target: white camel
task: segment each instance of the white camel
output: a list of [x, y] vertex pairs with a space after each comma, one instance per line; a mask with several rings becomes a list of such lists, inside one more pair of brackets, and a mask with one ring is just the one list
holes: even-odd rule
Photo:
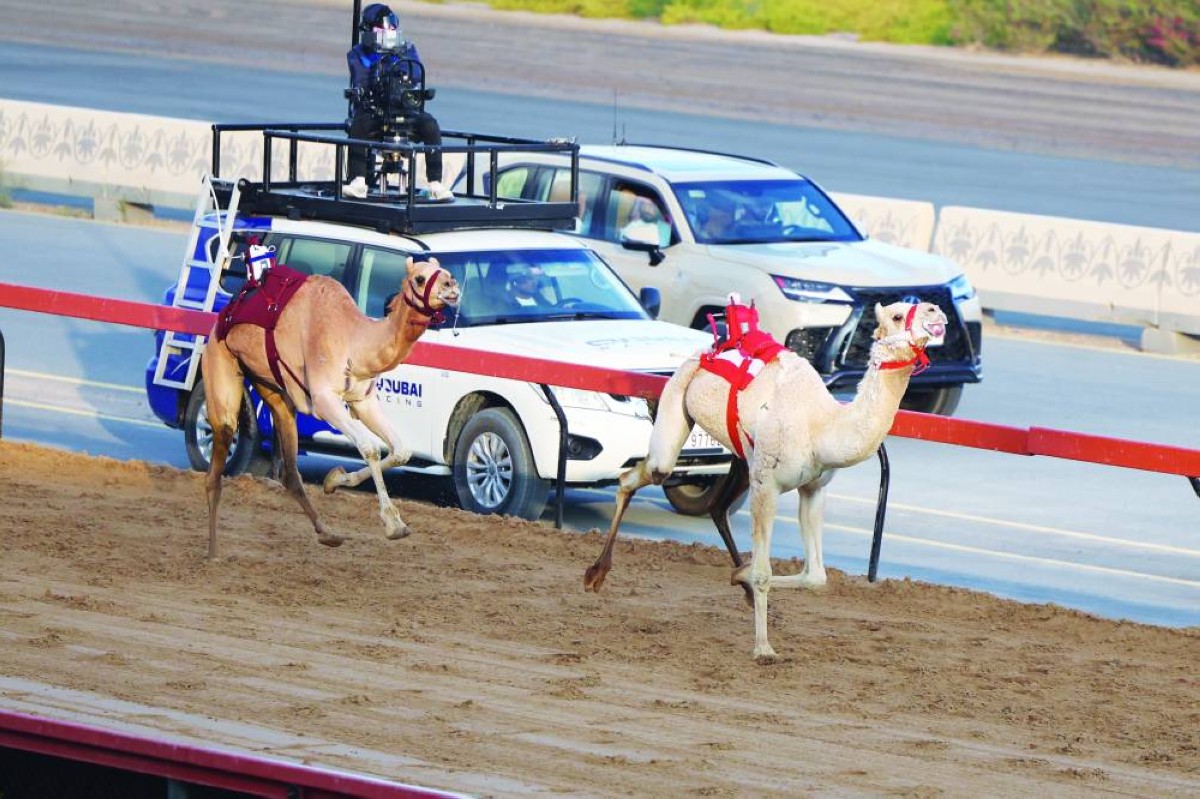
[[[694, 423], [734, 451], [746, 453], [745, 467], [736, 461], [730, 486], [710, 510], [735, 563], [731, 583], [742, 584], [754, 608], [755, 628], [754, 658], [760, 662], [772, 662], [778, 658], [767, 637], [768, 591], [773, 587], [820, 587], [827, 582], [821, 547], [825, 489], [837, 469], [852, 466], [874, 455], [889, 431], [915, 366], [926, 361], [924, 348], [943, 343], [948, 317], [934, 303], [898, 303], [874, 306], [877, 324], [868, 368], [851, 403], [838, 402], [809, 362], [786, 350], [770, 361], [736, 398], [738, 442], [730, 433], [728, 400], [732, 386], [728, 380], [701, 367], [699, 354], [682, 364], [664, 387], [653, 428], [648, 456], [621, 476], [616, 501], [616, 511], [601, 554], [585, 575], [586, 590], [598, 591], [611, 567], [613, 546], [619, 524], [635, 491], [651, 483], [660, 484], [670, 474]], [[772, 576], [770, 558], [772, 529], [779, 493], [798, 489], [800, 529], [805, 556], [803, 569], [796, 575]], [[727, 511], [748, 486], [752, 519], [752, 562], [743, 566], [728, 528]]]

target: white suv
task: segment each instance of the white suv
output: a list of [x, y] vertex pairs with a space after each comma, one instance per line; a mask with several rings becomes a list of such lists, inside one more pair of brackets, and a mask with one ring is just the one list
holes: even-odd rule
[[[527, 230], [468, 230], [398, 237], [350, 226], [311, 221], [248, 217], [239, 220], [239, 229], [256, 234], [276, 249], [279, 262], [304, 273], [331, 275], [343, 283], [366, 315], [382, 317], [386, 302], [401, 284], [407, 256], [434, 257], [458, 279], [464, 291], [458, 312], [427, 331], [421, 342], [668, 376], [685, 358], [712, 341], [709, 335], [653, 319], [630, 291], [582, 241], [562, 234]], [[464, 509], [538, 519], [558, 474], [561, 426], [552, 402], [540, 384], [449, 369], [403, 364], [378, 378], [376, 394], [414, 454], [406, 470], [449, 477]], [[551, 393], [566, 417], [565, 483], [574, 486], [606, 486], [647, 453], [652, 421], [645, 399], [553, 386]], [[199, 380], [189, 390], [156, 384], [159, 354], [146, 367], [150, 405], [167, 425], [182, 427], [190, 461], [196, 469], [206, 470], [212, 442]], [[698, 431], [667, 494], [688, 511], [700, 493], [728, 470], [729, 453]], [[271, 443], [269, 412], [252, 396], [256, 419], [243, 428], [236, 451], [231, 456], [232, 471], [265, 469]], [[303, 450], [358, 457], [349, 439], [313, 417], [298, 418]], [[506, 304], [516, 273], [533, 274], [536, 305]], [[163, 373], [168, 378], [186, 371], [188, 352], [166, 349]], [[199, 238], [207, 252], [218, 237], [216, 218], [209, 217]], [[216, 307], [222, 307], [238, 284], [225, 279]]]
[[[571, 196], [573, 170], [580, 204], [575, 235], [599, 252], [633, 288], [656, 287], [662, 292], [661, 319], [696, 328], [707, 328], [709, 315], [720, 313], [731, 291], [757, 306], [763, 328], [815, 365], [832, 391], [844, 393], [853, 389], [865, 371], [873, 326], [872, 306], [913, 296], [939, 304], [950, 319], [945, 345], [933, 353], [931, 368], [913, 377], [903, 408], [950, 415], [958, 405], [964, 384], [981, 381], [981, 306], [962, 269], [946, 258], [878, 242], [865, 237], [834, 201], [812, 181], [771, 162], [726, 154], [644, 145], [581, 146], [577, 165], [554, 153], [510, 153], [502, 157], [495, 184], [497, 196], [525, 200], [553, 200]], [[488, 178], [476, 169], [476, 180]]]
[[[711, 339], [710, 335], [654, 319], [661, 296], [651, 287], [636, 295], [584, 241], [555, 231], [572, 227], [576, 203], [499, 201], [465, 186], [454, 203], [436, 202], [410, 185], [381, 187], [366, 198], [346, 198], [340, 168], [347, 142], [335, 125], [286, 125], [214, 125], [213, 176], [201, 191], [179, 281], [167, 290], [165, 304], [219, 311], [246, 278], [236, 253], [253, 239], [274, 247], [277, 261], [303, 273], [329, 275], [342, 283], [363, 313], [380, 318], [401, 283], [407, 259], [435, 257], [463, 287], [459, 307], [424, 334], [423, 343], [667, 376]], [[650, 404], [640, 397], [551, 386], [553, 377], [537, 382], [406, 363], [378, 377], [375, 395], [414, 454], [404, 469], [449, 478], [463, 508], [536, 519], [543, 513], [551, 487], [609, 485], [647, 453], [652, 424]], [[189, 459], [195, 469], [207, 470], [213, 442], [198, 367], [203, 341], [194, 336], [161, 330], [145, 375], [149, 406], [165, 424], [182, 429]], [[731, 454], [701, 430], [696, 430], [664, 487], [668, 500], [681, 512], [699, 514], [728, 472]], [[267, 470], [272, 442], [270, 413], [251, 391], [226, 473]], [[249, 132], [264, 138], [262, 181], [221, 179], [222, 134]], [[506, 150], [576, 153], [574, 143], [505, 139], [470, 133], [449, 133], [443, 139], [467, 141], [447, 148], [487, 163]], [[357, 457], [357, 450], [342, 434], [312, 417], [300, 415], [297, 426], [303, 450]], [[404, 142], [370, 143], [407, 162], [404, 174], [415, 174], [412, 161], [424, 149]], [[271, 153], [285, 153], [280, 170]]]

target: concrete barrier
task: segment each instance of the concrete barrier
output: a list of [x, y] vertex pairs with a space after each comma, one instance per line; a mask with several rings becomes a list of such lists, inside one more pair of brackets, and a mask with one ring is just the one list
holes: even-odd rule
[[930, 251], [933, 239], [937, 216], [934, 205], [929, 202], [893, 199], [871, 196], [830, 192], [831, 196], [863, 232], [883, 242], [922, 251]]
[[[193, 209], [202, 175], [212, 168], [212, 123], [0, 99], [0, 182], [5, 190], [19, 189], [93, 198], [96, 219], [129, 220], [154, 208]], [[261, 180], [263, 139], [261, 132], [223, 132], [221, 140], [221, 176]], [[310, 179], [333, 179], [335, 149], [303, 142], [297, 148], [298, 171]], [[277, 144], [272, 153], [272, 176], [287, 175], [288, 147]], [[465, 158], [459, 154], [448, 153], [444, 159], [448, 180], [454, 179]], [[417, 155], [418, 187], [424, 184], [423, 155]]]
[[[952, 206], [936, 209], [932, 203], [834, 192], [833, 197], [872, 238], [914, 249], [937, 252], [961, 264], [979, 291], [984, 308], [1143, 327], [1142, 348], [1162, 352], [1200, 352], [1200, 234]], [[211, 123], [0, 99], [0, 182], [3, 188], [50, 192], [93, 198], [96, 218], [129, 219], [157, 207], [192, 209], [201, 177], [211, 166]], [[221, 176], [260, 179], [262, 134], [255, 132], [222, 134]], [[302, 143], [297, 153], [301, 173], [315, 179], [333, 178], [333, 149]], [[273, 150], [272, 175], [286, 175], [287, 147]], [[463, 157], [449, 151], [446, 155], [446, 180], [452, 183]], [[423, 164], [417, 163], [417, 184], [423, 185]]]
[[933, 250], [961, 264], [979, 292], [984, 308], [1143, 326], [1143, 347], [1156, 350], [1200, 351], [1194, 336], [1200, 335], [1200, 234], [1150, 228], [950, 206], [939, 210]]

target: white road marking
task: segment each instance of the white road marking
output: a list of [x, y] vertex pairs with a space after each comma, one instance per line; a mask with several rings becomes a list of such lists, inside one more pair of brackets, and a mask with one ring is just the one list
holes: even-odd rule
[[[1079, 563], [1049, 558], [1044, 558], [924, 539], [891, 532], [885, 530], [884, 534], [885, 540], [898, 541], [952, 551], [1003, 558], [1011, 560], [1070, 568], [1078, 570], [1102, 573], [1108, 575], [1137, 578], [1200, 589], [1200, 581], [1156, 575], [1147, 573]], [[827, 523], [826, 528], [869, 537], [873, 536], [873, 530]]]
[[161, 422], [152, 422], [144, 420], [122, 417], [99, 413], [91, 410], [84, 410], [63, 406], [49, 405], [44, 403], [30, 402], [19, 400], [5, 399], [5, 405], [66, 414], [88, 418], [125, 423], [163, 430], [169, 429]]
[[[994, 525], [1034, 533], [1054, 535], [1103, 544], [1191, 557], [1200, 557], [1200, 550], [1161, 544], [1128, 540], [1046, 526], [1010, 521], [983, 516], [946, 511], [899, 503], [889, 502], [888, 509], [901, 510], [969, 522]], [[830, 494], [830, 498], [835, 498], [839, 501], [866, 504], [875, 507], [876, 501], [851, 496]]]
[[146, 390], [142, 387], [133, 387], [49, 374], [16, 369], [7, 369], [5, 373], [17, 376], [45, 380], [49, 380], [83, 386], [93, 387], [140, 394]]

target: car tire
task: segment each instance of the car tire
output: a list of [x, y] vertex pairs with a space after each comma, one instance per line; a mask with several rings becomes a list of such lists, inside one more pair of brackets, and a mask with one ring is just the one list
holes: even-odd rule
[[[707, 516], [709, 505], [715, 495], [721, 491], [728, 479], [728, 475], [719, 475], [702, 479], [698, 482], [681, 483], [663, 487], [663, 492], [672, 508], [681, 515], [698, 517]], [[729, 514], [735, 513], [745, 504], [749, 492], [745, 492], [730, 506]]]
[[901, 403], [901, 409], [946, 416], [952, 416], [957, 409], [961, 399], [964, 385], [959, 384], [930, 388], [908, 389]]
[[465, 423], [455, 446], [453, 470], [454, 487], [463, 509], [477, 513], [507, 515], [532, 520], [539, 519], [547, 503], [550, 483], [537, 474], [530, 446], [521, 425], [512, 411], [506, 408], [487, 408], [475, 414]]
[[[256, 418], [251, 406], [248, 395], [244, 395], [237, 437], [227, 458], [224, 473], [228, 477], [246, 473], [265, 475], [270, 466], [270, 457], [261, 450], [261, 437]], [[213, 442], [213, 430], [208, 419], [203, 380], [197, 380], [186, 406], [184, 420], [184, 438], [189, 461], [193, 469], [203, 472], [209, 471]]]

